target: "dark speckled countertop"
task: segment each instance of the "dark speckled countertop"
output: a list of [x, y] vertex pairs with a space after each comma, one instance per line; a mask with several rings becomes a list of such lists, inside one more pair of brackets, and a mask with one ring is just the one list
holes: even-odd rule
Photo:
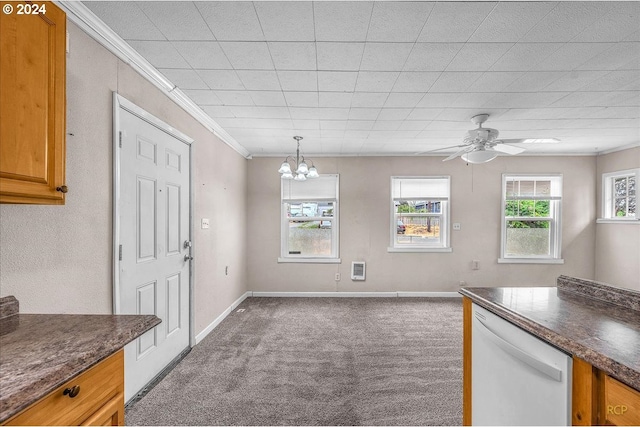
[[94, 315], [14, 314], [0, 319], [0, 422], [4, 421], [43, 397], [75, 376], [83, 372], [122, 348], [126, 344], [160, 323], [160, 319], [152, 315]]
[[640, 293], [632, 291], [608, 287], [602, 284], [561, 276], [558, 280], [558, 287], [522, 288], [513, 287], [497, 288], [464, 288], [459, 292], [479, 305], [566, 352], [582, 359], [636, 389], [640, 390], [640, 304]]

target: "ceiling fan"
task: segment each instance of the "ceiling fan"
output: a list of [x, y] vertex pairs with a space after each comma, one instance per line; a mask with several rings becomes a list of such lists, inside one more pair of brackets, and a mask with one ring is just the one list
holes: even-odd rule
[[539, 142], [559, 142], [559, 140], [554, 138], [548, 139], [498, 139], [499, 131], [496, 129], [482, 127], [482, 125], [489, 118], [489, 114], [479, 114], [471, 118], [471, 122], [479, 126], [475, 129], [469, 130], [465, 136], [462, 144], [432, 151], [446, 150], [453, 148], [461, 148], [460, 150], [446, 158], [443, 161], [451, 160], [459, 156], [466, 162], [475, 164], [488, 162], [494, 159], [500, 153], [515, 155], [522, 153], [526, 149], [508, 144]]

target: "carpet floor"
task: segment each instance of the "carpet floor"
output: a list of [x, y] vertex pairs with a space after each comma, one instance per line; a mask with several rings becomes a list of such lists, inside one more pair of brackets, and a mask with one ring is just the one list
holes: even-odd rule
[[460, 298], [248, 298], [200, 343], [163, 379], [139, 401], [126, 411], [126, 425], [460, 425], [462, 421], [462, 307]]

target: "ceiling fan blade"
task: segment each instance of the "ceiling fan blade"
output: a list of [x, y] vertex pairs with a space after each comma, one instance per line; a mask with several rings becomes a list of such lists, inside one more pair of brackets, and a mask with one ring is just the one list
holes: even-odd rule
[[427, 151], [418, 152], [413, 155], [419, 155], [429, 153], [431, 153], [444, 150], [448, 150], [454, 148], [465, 147], [468, 145], [464, 144], [460, 144], [462, 145], [458, 145], [441, 148]]
[[471, 146], [466, 146], [461, 150], [451, 155], [443, 160], [444, 161], [442, 162], [451, 160], [469, 151], [472, 151], [474, 147], [470, 145]]
[[559, 143], [560, 141], [559, 139], [555, 138], [525, 138], [523, 139], [501, 139], [500, 141], [504, 143], [512, 144], [523, 143], [530, 143], [528, 144], [541, 143], [543, 144], [548, 143]]
[[522, 143], [527, 140], [525, 139], [501, 139], [498, 141], [495, 142], [502, 143], [513, 144], [518, 143]]
[[521, 153], [525, 151], [525, 149], [523, 148], [518, 147], [506, 144], [500, 142], [491, 148], [496, 151], [512, 155], [516, 155]]

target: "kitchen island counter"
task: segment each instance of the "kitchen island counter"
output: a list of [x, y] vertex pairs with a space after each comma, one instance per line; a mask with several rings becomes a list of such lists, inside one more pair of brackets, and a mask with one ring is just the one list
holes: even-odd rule
[[564, 278], [560, 276], [557, 287], [464, 288], [459, 292], [479, 305], [494, 313], [558, 348], [585, 361], [634, 388], [640, 391], [640, 293], [571, 278]]

